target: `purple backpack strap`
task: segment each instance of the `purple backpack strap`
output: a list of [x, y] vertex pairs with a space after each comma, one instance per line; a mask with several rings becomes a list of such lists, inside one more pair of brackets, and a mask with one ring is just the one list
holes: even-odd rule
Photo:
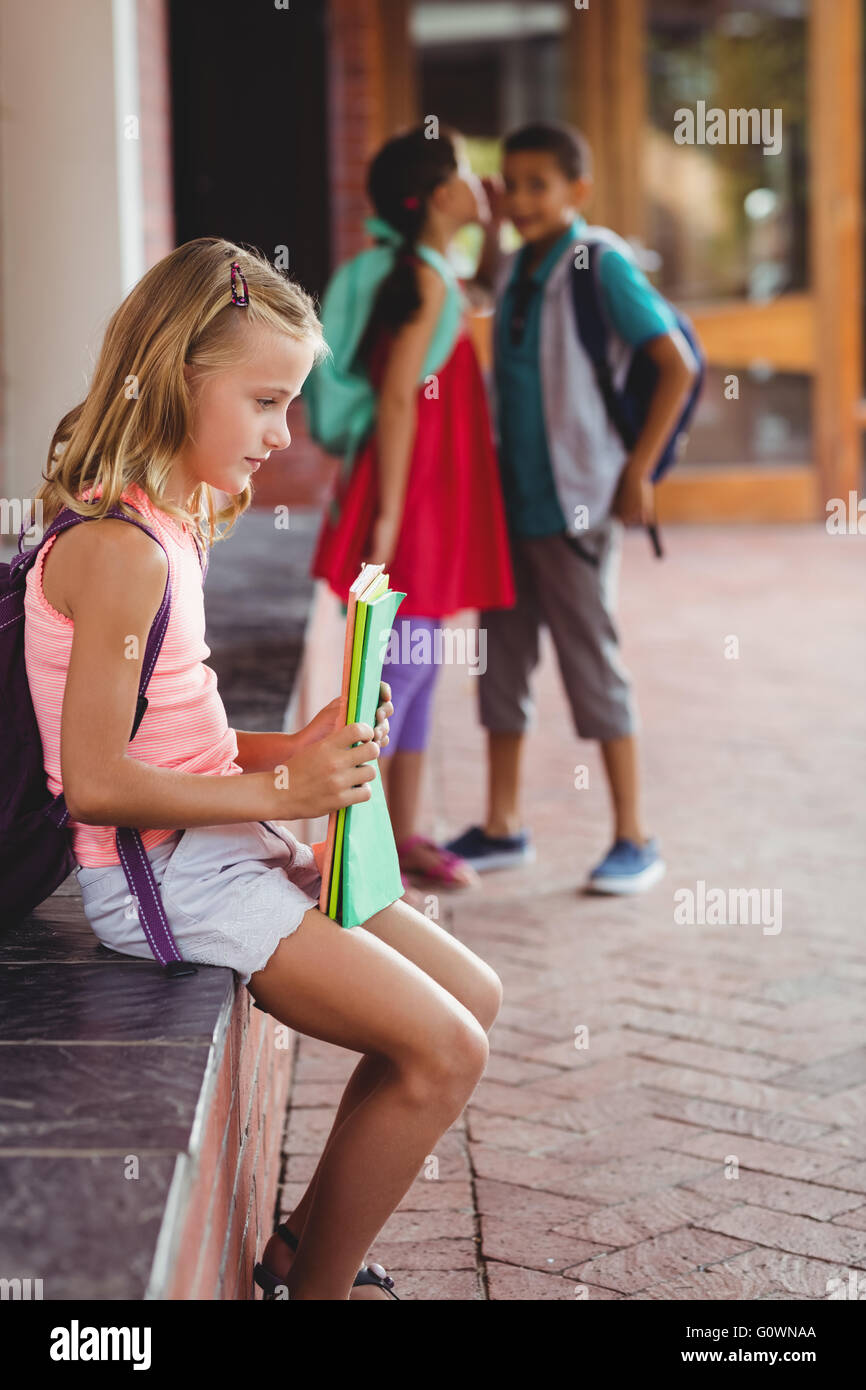
[[154, 879], [152, 866], [144, 848], [140, 833], [136, 830], [119, 826], [116, 831], [116, 844], [140, 922], [154, 955], [164, 967], [167, 975], [173, 977], [197, 973], [196, 967], [182, 958], [167, 920], [158, 887]]
[[[170, 978], [197, 973], [196, 967], [182, 958], [168, 923], [151, 865], [138, 830], [126, 827], [117, 827], [115, 837], [117, 849], [141, 924], [153, 953]], [[138, 526], [162, 548], [168, 564], [168, 576], [162, 601], [153, 620], [147, 641], [140, 679], [136, 711], [130, 741], [134, 739], [148, 705], [146, 691], [164, 639], [170, 615], [172, 574], [170, 558], [161, 541], [148, 526], [131, 518], [115, 506], [104, 515], [116, 517]], [[33, 556], [50, 536], [88, 519], [64, 507], [32, 552]], [[63, 828], [70, 817], [62, 791], [44, 813], [59, 828]], [[199, 560], [205, 574], [207, 566], [197, 545]]]

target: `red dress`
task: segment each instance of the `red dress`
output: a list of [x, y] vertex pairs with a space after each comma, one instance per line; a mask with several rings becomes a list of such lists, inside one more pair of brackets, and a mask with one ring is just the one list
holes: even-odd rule
[[[499, 473], [492, 438], [486, 395], [474, 347], [463, 323], [449, 359], [437, 374], [438, 398], [428, 400], [423, 384], [417, 391], [417, 425], [407, 482], [403, 514], [393, 558], [386, 568], [392, 589], [407, 593], [400, 607], [400, 616], [446, 617], [463, 609], [512, 607], [516, 599]], [[341, 512], [335, 523], [326, 512], [313, 563], [312, 575], [326, 580], [345, 605], [350, 587], [370, 552], [371, 533], [379, 510], [377, 439], [375, 429], [356, 457], [352, 472], [345, 483], [338, 477], [335, 496]], [[384, 329], [376, 340], [369, 359], [369, 377], [378, 392], [393, 335]]]

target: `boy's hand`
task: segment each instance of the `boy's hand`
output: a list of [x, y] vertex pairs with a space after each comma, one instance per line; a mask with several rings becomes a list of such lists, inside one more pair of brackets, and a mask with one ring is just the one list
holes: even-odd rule
[[655, 514], [653, 485], [646, 476], [631, 465], [627, 465], [622, 473], [611, 511], [626, 525], [648, 525], [655, 521]]
[[645, 350], [658, 369], [658, 380], [644, 425], [628, 457], [613, 504], [613, 513], [626, 524], [652, 524], [655, 520], [654, 493], [649, 476], [678, 418], [699, 369], [693, 353], [681, 330], [677, 328], [668, 333], [659, 334], [648, 342]]

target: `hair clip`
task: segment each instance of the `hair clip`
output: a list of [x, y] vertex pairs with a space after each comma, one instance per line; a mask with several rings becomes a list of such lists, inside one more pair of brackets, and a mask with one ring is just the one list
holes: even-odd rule
[[404, 207], [413, 209], [419, 207], [419, 197], [412, 195], [403, 198], [402, 203]]
[[[231, 303], [240, 306], [245, 306], [249, 304], [249, 300], [247, 283], [240, 268], [240, 264], [237, 260], [231, 263], [231, 282], [232, 288]], [[238, 274], [243, 282], [243, 296], [239, 295], [237, 289], [237, 278]]]

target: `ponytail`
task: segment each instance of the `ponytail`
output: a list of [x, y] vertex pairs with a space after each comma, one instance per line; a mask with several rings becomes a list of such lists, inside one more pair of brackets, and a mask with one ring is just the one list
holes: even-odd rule
[[369, 321], [359, 344], [358, 357], [364, 359], [382, 327], [395, 332], [414, 316], [421, 303], [413, 257], [415, 246], [427, 216], [429, 199], [435, 189], [457, 171], [458, 161], [454, 137], [440, 126], [437, 139], [428, 139], [424, 127], [417, 127], [388, 141], [373, 159], [368, 175], [367, 190], [377, 216], [394, 228], [402, 239], [397, 249], [394, 267], [380, 286]]

